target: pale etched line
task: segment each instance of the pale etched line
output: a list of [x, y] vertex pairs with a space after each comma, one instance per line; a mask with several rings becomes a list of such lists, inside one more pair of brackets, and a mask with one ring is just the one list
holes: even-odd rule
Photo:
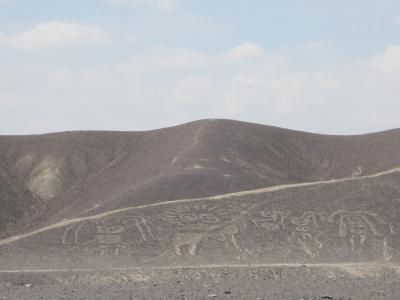
[[75, 215], [75, 217], [79, 215], [81, 215], [86, 214], [86, 213], [95, 209], [99, 207], [99, 205], [97, 204], [85, 210], [79, 214], [77, 215]]
[[75, 248], [81, 247], [92, 243], [96, 242], [96, 239], [91, 239], [93, 240], [90, 240], [81, 244], [76, 244], [73, 246], [68, 249], [71, 250]]
[[365, 262], [358, 263], [306, 263], [308, 264], [300, 263], [272, 263], [240, 264], [219, 264], [197, 265], [183, 265], [167, 266], [145, 267], [116, 267], [104, 269], [100, 268], [80, 268], [76, 269], [72, 268], [54, 269], [24, 269], [4, 270], [0, 270], [0, 274], [3, 273], [50, 273], [61, 272], [59, 273], [68, 272], [89, 272], [120, 271], [130, 271], [163, 270], [179, 270], [202, 269], [229, 268], [271, 268], [278, 267], [301, 268], [339, 268], [344, 269], [349, 268], [381, 268], [398, 269], [400, 268], [400, 264], [377, 263]]
[[[101, 174], [109, 168], [119, 161], [127, 154], [129, 149], [130, 149], [130, 145], [128, 145], [122, 152], [121, 154], [116, 157], [116, 158], [109, 162], [99, 170], [93, 174], [90, 175], [86, 178], [85, 183], [87, 183], [91, 181], [94, 178]], [[74, 185], [72, 186], [78, 186], [83, 184], [81, 183], [82, 184]], [[94, 208], [91, 208], [87, 210], [90, 210]], [[79, 214], [80, 215], [84, 213]]]
[[67, 242], [68, 235], [70, 232], [74, 227], [74, 225], [71, 226], [65, 230], [64, 234], [63, 232], [62, 240], [62, 244], [66, 244]]
[[140, 222], [137, 220], [136, 223], [136, 225], [138, 229], [140, 232], [141, 236], [143, 240], [143, 241], [147, 241], [147, 239], [143, 229]]
[[81, 223], [83, 224], [79, 224], [78, 227], [75, 232], [74, 237], [74, 244], [78, 244], [79, 239], [79, 235], [81, 228], [85, 226], [87, 224], [85, 223]]
[[383, 250], [383, 254], [386, 262], [388, 262], [392, 259], [392, 255], [390, 253], [388, 243], [386, 239], [383, 242], [384, 249]]
[[29, 237], [46, 231], [63, 227], [84, 221], [91, 220], [95, 220], [115, 214], [137, 209], [141, 209], [162, 206], [172, 204], [187, 203], [199, 201], [221, 200], [228, 198], [272, 192], [276, 191], [296, 188], [335, 183], [357, 181], [375, 178], [391, 174], [400, 172], [400, 168], [394, 168], [389, 170], [370, 175], [359, 177], [338, 179], [292, 184], [281, 185], [272, 187], [239, 192], [232, 193], [202, 198], [197, 198], [174, 200], [143, 205], [132, 207], [128, 207], [120, 209], [114, 210], [91, 216], [69, 219], [35, 230], [31, 232], [14, 236], [0, 240], [0, 246], [4, 245]]
[[114, 159], [108, 163], [102, 168], [94, 174], [88, 179], [90, 179], [97, 176], [101, 174], [108, 169], [113, 166], [121, 160], [128, 152], [130, 148], [130, 145], [128, 144], [125, 149], [124, 149], [120, 155], [119, 155]]
[[141, 220], [145, 227], [148, 234], [151, 238], [151, 239], [155, 240], [156, 239], [146, 219], [142, 217], [141, 216]]
[[173, 166], [176, 162], [178, 159], [177, 155], [176, 157], [174, 157], [170, 164], [170, 166]]
[[198, 131], [196, 133], [194, 137], [194, 140], [193, 145], [197, 145], [198, 144], [200, 140], [199, 141], [199, 137], [201, 133], [211, 122], [215, 121], [215, 119], [211, 119], [207, 121], [204, 125], [200, 127]]
[[[152, 257], [142, 262], [145, 263], [149, 263], [150, 261], [154, 261], [157, 259], [167, 255], [174, 251], [174, 250], [175, 249], [171, 248], [167, 250], [154, 257]], [[261, 203], [257, 203], [259, 204], [252, 205], [249, 209], [243, 211], [237, 216], [233, 219], [232, 219], [230, 223], [234, 224], [235, 221], [233, 220], [240, 218], [242, 214], [243, 215], [246, 214], [251, 211], [255, 209], [261, 205]], [[194, 242], [197, 240], [196, 239], [200, 238], [206, 234], [212, 231], [213, 230], [208, 230], [207, 232], [200, 234], [194, 235], [193, 238], [188, 241], [189, 242]], [[291, 195], [301, 192], [302, 191], [297, 191], [299, 192], [292, 192]], [[284, 196], [281, 196], [276, 198], [274, 199], [277, 200], [283, 197]], [[246, 249], [244, 250], [248, 253], [250, 252]], [[309, 188], [308, 190], [312, 189], [313, 188]]]
[[200, 135], [205, 128], [212, 122], [216, 119], [209, 119], [211, 120], [207, 120], [204, 124], [203, 123], [200, 127], [196, 132], [193, 137], [193, 139], [192, 144], [185, 148], [183, 152], [178, 156], [174, 157], [173, 161], [171, 162], [170, 167], [174, 165], [180, 158], [196, 147], [196, 145], [198, 145], [200, 141]]
[[28, 269], [8, 270], [0, 270], [0, 274], [2, 273], [6, 274], [9, 273], [13, 274], [14, 273], [50, 273], [61, 272], [59, 273], [66, 272], [91, 272], [96, 270], [97, 269], [89, 268], [85, 269], [83, 268], [81, 269]]

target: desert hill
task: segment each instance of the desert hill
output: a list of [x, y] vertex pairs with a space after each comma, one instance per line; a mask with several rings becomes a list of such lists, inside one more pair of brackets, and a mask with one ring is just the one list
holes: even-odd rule
[[69, 132], [30, 136], [0, 136], [0, 231], [5, 236], [32, 228], [61, 221], [66, 218], [90, 215], [121, 208], [179, 199], [204, 197], [285, 184], [327, 180], [369, 175], [400, 166], [400, 130], [396, 130], [356, 136], [331, 136], [301, 132], [268, 126], [228, 120], [202, 120], [173, 127], [145, 132]]
[[0, 136], [0, 296], [8, 299], [215, 299], [397, 299], [400, 291], [400, 129], [356, 136], [328, 136], [229, 120], [202, 120], [173, 127], [143, 132], [69, 132], [30, 136]]

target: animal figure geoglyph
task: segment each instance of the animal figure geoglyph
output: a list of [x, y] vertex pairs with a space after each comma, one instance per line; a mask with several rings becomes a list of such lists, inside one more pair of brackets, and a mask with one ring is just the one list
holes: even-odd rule
[[229, 222], [231, 216], [227, 210], [214, 205], [201, 204], [203, 205], [183, 206], [171, 211], [167, 212], [164, 216], [164, 220], [168, 223], [174, 226], [174, 233], [172, 239], [172, 244], [176, 255], [181, 256], [195, 256], [201, 243], [205, 243], [209, 239], [221, 242], [226, 244], [230, 243], [237, 251], [242, 251], [237, 241], [236, 235], [240, 232], [237, 226]]

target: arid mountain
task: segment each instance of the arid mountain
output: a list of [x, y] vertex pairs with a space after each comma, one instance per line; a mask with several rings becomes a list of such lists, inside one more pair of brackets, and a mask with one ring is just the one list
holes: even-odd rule
[[400, 130], [353, 136], [328, 136], [228, 120], [202, 120], [174, 127], [144, 132], [70, 132], [31, 136], [0, 136], [0, 296], [10, 299], [216, 299], [229, 299], [397, 299], [400, 291]]
[[227, 120], [202, 120], [174, 127], [144, 132], [69, 132], [30, 136], [0, 136], [0, 231], [3, 236], [30, 228], [53, 223], [68, 218], [95, 214], [115, 209], [172, 200], [203, 197], [292, 183], [297, 183], [363, 176], [391, 169], [400, 165], [400, 130], [355, 136], [331, 136], [306, 133], [274, 127]]

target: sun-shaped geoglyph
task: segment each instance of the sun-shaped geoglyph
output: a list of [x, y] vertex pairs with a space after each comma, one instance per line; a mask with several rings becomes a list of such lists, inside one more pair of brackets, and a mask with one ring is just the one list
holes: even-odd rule
[[199, 224], [212, 226], [221, 224], [223, 222], [231, 219], [231, 214], [226, 208], [224, 209], [216, 205], [206, 204], [197, 204], [199, 205], [182, 206], [170, 211], [166, 212], [163, 218], [166, 221], [170, 224], [187, 227], [185, 226], [201, 225]]

